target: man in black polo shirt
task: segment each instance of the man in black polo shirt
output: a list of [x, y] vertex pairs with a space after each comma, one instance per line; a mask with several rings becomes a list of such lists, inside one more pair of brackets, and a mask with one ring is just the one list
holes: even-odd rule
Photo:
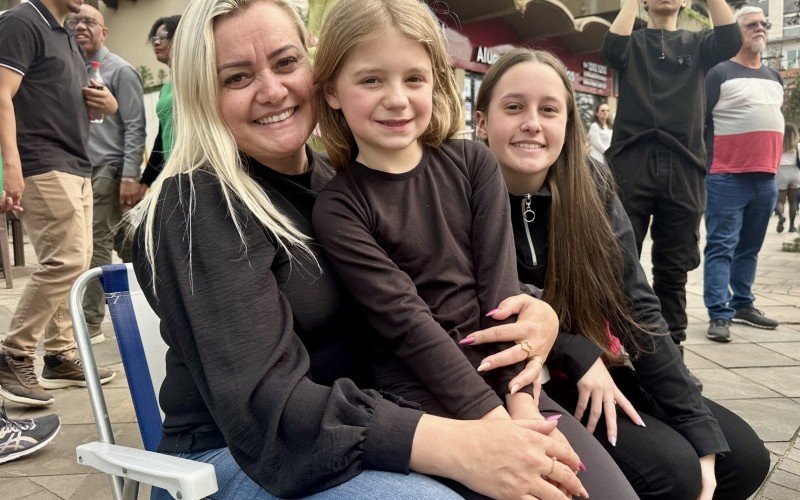
[[[91, 169], [86, 152], [89, 128], [88, 110], [101, 115], [114, 114], [117, 103], [108, 91], [84, 88], [89, 84], [80, 48], [62, 24], [68, 12], [77, 12], [84, 0], [31, 0], [14, 7], [0, 17], [0, 150], [3, 160], [3, 188], [0, 210], [18, 212], [36, 252], [40, 266], [33, 274], [21, 297], [0, 353], [0, 394], [13, 401], [34, 406], [51, 405], [55, 399], [43, 389], [85, 384], [67, 306], [68, 293], [73, 282], [89, 266], [92, 246], [92, 210]], [[36, 345], [44, 333], [45, 364], [40, 386], [33, 369]], [[101, 370], [101, 382], [113, 379], [114, 372]]]

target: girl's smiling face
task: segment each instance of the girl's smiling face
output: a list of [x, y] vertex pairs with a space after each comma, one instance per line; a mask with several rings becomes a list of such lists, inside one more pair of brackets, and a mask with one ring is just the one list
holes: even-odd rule
[[550, 167], [554, 164], [563, 149], [569, 113], [567, 95], [567, 90], [557, 72], [549, 66], [535, 62], [523, 62], [512, 67], [499, 79], [494, 89], [486, 113], [477, 112], [478, 135], [486, 141], [498, 160], [510, 191], [514, 194], [521, 194], [537, 190], [544, 182]]

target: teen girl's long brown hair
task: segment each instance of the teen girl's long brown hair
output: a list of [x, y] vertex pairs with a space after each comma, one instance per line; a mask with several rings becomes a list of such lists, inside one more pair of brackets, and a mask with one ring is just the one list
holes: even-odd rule
[[505, 54], [493, 64], [482, 81], [476, 105], [477, 110], [485, 116], [487, 125], [491, 124], [492, 117], [488, 112], [494, 89], [501, 78], [510, 68], [523, 63], [533, 63], [549, 66], [558, 74], [566, 90], [568, 115], [564, 147], [554, 164], [549, 168], [545, 182], [552, 195], [552, 201], [548, 241], [548, 263], [544, 286], [543, 299], [557, 312], [562, 330], [581, 333], [603, 349], [603, 356], [606, 361], [619, 362], [618, 358], [610, 349], [610, 340], [606, 331], [607, 320], [614, 334], [625, 339], [628, 350], [640, 351], [640, 345], [630, 333], [635, 330], [648, 331], [648, 327], [638, 324], [631, 314], [627, 298], [623, 290], [622, 249], [606, 215], [613, 203], [614, 187], [613, 178], [606, 167], [590, 163], [584, 148], [585, 134], [569, 78], [562, 62], [549, 52], [519, 48]]

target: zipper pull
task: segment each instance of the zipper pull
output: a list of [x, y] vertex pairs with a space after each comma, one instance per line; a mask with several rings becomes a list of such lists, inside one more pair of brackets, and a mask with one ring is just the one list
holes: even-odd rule
[[523, 203], [523, 219], [528, 223], [535, 221], [536, 216], [535, 212], [531, 208], [531, 195], [526, 193]]

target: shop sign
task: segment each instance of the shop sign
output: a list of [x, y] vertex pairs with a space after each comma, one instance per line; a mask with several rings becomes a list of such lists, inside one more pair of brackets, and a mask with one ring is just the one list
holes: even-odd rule
[[581, 71], [577, 72], [572, 70], [568, 70], [568, 75], [573, 86], [576, 91], [600, 95], [610, 95], [608, 67], [602, 64], [589, 61], [583, 61], [581, 65]]
[[477, 46], [477, 54], [475, 60], [477, 62], [489, 65], [491, 65], [499, 59], [500, 55], [499, 53], [489, 48], [481, 46]]

